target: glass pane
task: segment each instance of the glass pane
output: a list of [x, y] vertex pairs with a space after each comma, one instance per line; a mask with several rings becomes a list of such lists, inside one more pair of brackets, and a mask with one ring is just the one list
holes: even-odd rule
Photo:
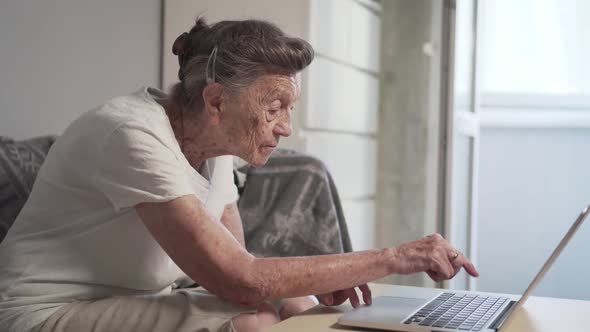
[[474, 44], [474, 2], [467, 0], [457, 1], [455, 31], [455, 55], [454, 88], [454, 96], [455, 112], [472, 111], [472, 87]]
[[481, 68], [481, 89], [483, 93], [568, 94], [590, 94], [590, 67], [586, 64], [590, 56], [590, 44], [587, 39], [590, 34], [590, 1], [584, 0], [485, 0], [480, 2], [482, 17], [480, 21], [480, 40], [481, 45], [478, 64]]

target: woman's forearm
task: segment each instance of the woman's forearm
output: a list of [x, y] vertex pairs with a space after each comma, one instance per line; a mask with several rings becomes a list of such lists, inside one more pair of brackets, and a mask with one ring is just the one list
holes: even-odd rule
[[350, 253], [315, 256], [279, 258], [254, 258], [244, 270], [249, 277], [244, 282], [244, 288], [234, 289], [238, 291], [231, 295], [237, 297], [236, 301], [245, 304], [250, 304], [270, 299], [276, 299], [327, 293], [337, 290], [351, 288], [375, 280], [393, 273], [392, 264], [395, 258], [394, 249], [384, 249]]

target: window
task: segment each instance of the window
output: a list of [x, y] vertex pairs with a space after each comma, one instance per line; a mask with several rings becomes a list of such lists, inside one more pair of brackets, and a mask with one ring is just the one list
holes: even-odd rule
[[[469, 241], [477, 244], [473, 253], [481, 273], [476, 286], [477, 290], [513, 293], [522, 292], [583, 207], [590, 202], [590, 155], [586, 152], [590, 147], [590, 67], [586, 63], [590, 56], [590, 44], [587, 40], [590, 30], [590, 2], [579, 0], [528, 0], [518, 1], [500, 0], [479, 1], [477, 60], [477, 88], [478, 132], [476, 186], [476, 229]], [[584, 277], [590, 273], [590, 262], [578, 259], [590, 250], [590, 244], [582, 240], [590, 235], [590, 225], [584, 225], [536, 291], [536, 295], [590, 299], [590, 290]]]

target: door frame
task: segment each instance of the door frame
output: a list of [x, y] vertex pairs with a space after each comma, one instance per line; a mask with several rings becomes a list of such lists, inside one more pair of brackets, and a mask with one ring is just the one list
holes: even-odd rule
[[[442, 64], [441, 83], [441, 113], [440, 122], [441, 126], [439, 144], [440, 155], [439, 159], [438, 214], [437, 212], [438, 227], [443, 235], [453, 244], [452, 231], [454, 226], [452, 218], [453, 198], [452, 174], [453, 166], [453, 149], [456, 135], [463, 135], [471, 138], [469, 174], [468, 216], [467, 229], [467, 246], [465, 254], [475, 265], [477, 261], [477, 214], [478, 188], [479, 134], [480, 130], [479, 109], [480, 99], [477, 61], [479, 50], [478, 35], [480, 18], [481, 18], [478, 0], [473, 0], [472, 44], [474, 48], [472, 52], [470, 86], [471, 93], [469, 97], [470, 103], [470, 112], [454, 112], [455, 57], [457, 0], [444, 0], [443, 11], [441, 57]], [[468, 278], [466, 282], [466, 290], [476, 290], [476, 279]], [[439, 286], [446, 288], [455, 288], [456, 281], [451, 280], [442, 282]]]

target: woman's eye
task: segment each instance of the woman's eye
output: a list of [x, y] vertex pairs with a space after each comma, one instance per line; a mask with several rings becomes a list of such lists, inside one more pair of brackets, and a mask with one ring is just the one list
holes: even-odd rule
[[269, 109], [267, 113], [268, 113], [268, 118], [269, 120], [273, 120], [278, 114], [279, 110], [277, 109]]
[[282, 108], [282, 102], [279, 100], [274, 100], [269, 106], [268, 104], [267, 115], [267, 120], [270, 121], [274, 120], [279, 114]]

